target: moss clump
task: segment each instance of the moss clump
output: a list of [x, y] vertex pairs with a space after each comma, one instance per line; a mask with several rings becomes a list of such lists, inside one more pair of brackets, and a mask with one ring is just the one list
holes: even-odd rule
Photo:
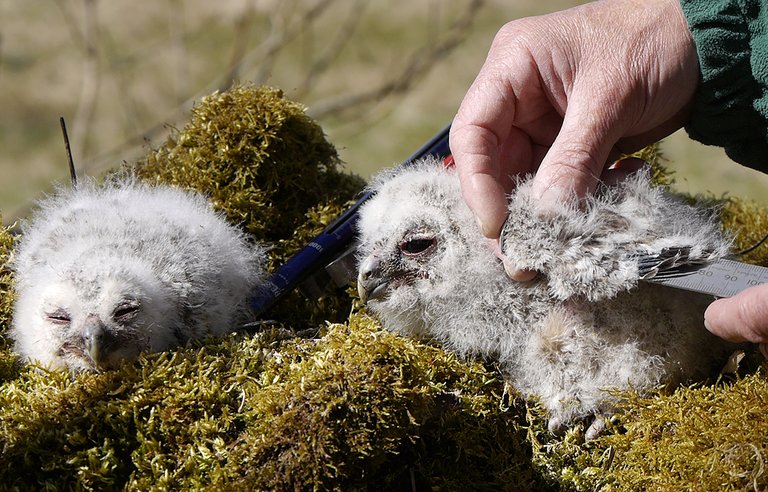
[[[612, 490], [682, 490], [694, 484], [701, 491], [748, 490], [765, 490], [768, 485], [765, 463], [768, 451], [768, 422], [764, 417], [768, 404], [768, 381], [761, 372], [732, 383], [715, 386], [681, 388], [665, 398], [632, 398], [627, 405], [626, 412], [621, 418], [626, 434], [618, 436], [608, 436], [601, 445], [613, 447], [616, 453], [609, 474]], [[651, 451], [653, 458], [648, 460]]]
[[340, 163], [336, 150], [326, 139], [320, 126], [305, 114], [304, 106], [284, 98], [280, 89], [243, 85], [204, 97], [192, 111], [191, 120], [182, 130], [171, 135], [163, 146], [153, 151], [136, 165], [136, 172], [143, 179], [201, 191], [209, 196], [215, 207], [223, 211], [232, 223], [241, 224], [246, 231], [259, 241], [275, 242], [288, 237], [305, 221], [305, 215], [312, 206], [329, 203], [343, 203], [360, 190], [364, 183], [361, 179], [340, 171]]
[[513, 479], [525, 489], [539, 485], [530, 465], [530, 454], [523, 442], [519, 403], [507, 412], [499, 410], [503, 384], [480, 365], [461, 361], [451, 354], [382, 331], [378, 323], [367, 317], [355, 314], [347, 325], [331, 325], [321, 340], [298, 343], [267, 363], [261, 380], [267, 382], [253, 408], [259, 416], [255, 424], [242, 436], [243, 442], [233, 454], [234, 461], [243, 465], [244, 475], [234, 475], [237, 487], [279, 489], [290, 483], [290, 490], [372, 488], [386, 490], [409, 488], [412, 479], [421, 487], [436, 487], [443, 490], [498, 489]]
[[4, 332], [3, 327], [9, 326], [12, 314], [12, 307], [14, 299], [13, 288], [13, 278], [9, 263], [15, 242], [14, 237], [10, 232], [10, 228], [0, 227], [0, 348], [5, 348], [9, 345], [4, 336]]
[[370, 318], [355, 315], [347, 325], [331, 325], [320, 340], [287, 339], [279, 330], [251, 338], [236, 336], [145, 358], [104, 374], [79, 374], [73, 378], [64, 371], [47, 372], [27, 369], [0, 390], [0, 435], [3, 441], [0, 482], [21, 489], [62, 488], [146, 490], [150, 488], [234, 490], [403, 488], [415, 480], [420, 486], [447, 489], [497, 490], [512, 482], [533, 491], [541, 485], [531, 466], [522, 426], [523, 405], [514, 399], [511, 406], [500, 407], [503, 384], [479, 364], [465, 362], [448, 353], [385, 332]]
[[[270, 246], [268, 268], [273, 271], [282, 264], [328, 225], [351, 204], [349, 200], [365, 186], [362, 178], [342, 172], [336, 149], [326, 140], [321, 127], [305, 113], [305, 106], [284, 98], [281, 90], [244, 84], [221, 93], [217, 92], [202, 99], [192, 111], [191, 121], [180, 131], [174, 132], [160, 148], [153, 150], [134, 166], [138, 176], [147, 181], [173, 185], [202, 192], [209, 196], [215, 208], [222, 211], [232, 223], [238, 224], [256, 240]], [[307, 327], [327, 320], [342, 321], [350, 312], [349, 298], [341, 290], [316, 304], [310, 304], [298, 293], [293, 293], [269, 315], [292, 325]], [[296, 304], [305, 306], [307, 313], [296, 309]]]
[[663, 163], [667, 161], [662, 152], [660, 143], [656, 143], [646, 147], [635, 153], [628, 156], [638, 158], [644, 161], [650, 165], [651, 179], [653, 183], [664, 186], [671, 186], [674, 182], [674, 178], [669, 170], [667, 170]]
[[547, 436], [540, 426], [533, 435], [539, 451], [535, 455], [535, 461], [549, 477], [563, 489], [584, 491], [601, 490], [611, 491], [682, 490], [718, 491], [737, 490], [765, 490], [768, 484], [765, 462], [768, 451], [768, 423], [763, 417], [768, 407], [768, 380], [763, 369], [734, 381], [714, 385], [681, 387], [671, 393], [641, 396], [633, 392], [624, 392], [623, 413], [613, 417], [611, 433], [587, 444], [581, 443], [581, 433], [578, 429], [559, 441]]
[[[722, 219], [724, 228], [735, 233], [734, 251], [744, 251], [759, 243], [768, 233], [768, 209], [753, 201], [748, 201], [733, 197], [728, 197], [724, 202], [722, 212]], [[743, 255], [739, 260], [758, 265], [768, 265], [768, 244], [764, 243], [753, 250]]]
[[13, 275], [9, 265], [15, 241], [14, 237], [11, 233], [9, 228], [0, 227], [0, 383], [17, 376], [19, 367], [14, 356], [10, 351], [11, 344], [6, 335], [7, 330], [10, 325], [13, 309], [14, 296], [13, 285]]
[[[763, 467], [767, 449], [768, 380], [764, 368], [745, 371], [742, 377], [648, 396], [625, 392], [624, 412], [613, 419], [609, 434], [586, 444], [578, 427], [559, 439], [546, 432], [546, 413], [532, 401], [524, 402], [510, 393], [493, 367], [459, 359], [446, 351], [383, 331], [377, 321], [357, 312], [344, 323], [326, 325], [319, 320], [346, 317], [352, 303], [346, 293], [311, 304], [293, 293], [277, 319], [288, 320], [291, 330], [270, 329], [253, 336], [236, 334], [149, 356], [102, 374], [76, 374], [17, 366], [6, 342], [0, 345], [0, 488], [23, 490], [150, 490], [362, 490], [423, 490], [758, 490], [768, 488], [768, 476]], [[262, 241], [271, 243], [273, 266], [281, 263], [333, 220], [361, 183], [337, 170], [338, 159], [317, 126], [303, 115], [303, 109], [269, 88], [242, 87], [207, 98], [196, 107], [192, 121], [136, 167], [143, 178], [200, 190], [210, 195], [221, 210]], [[737, 245], [744, 248], [758, 240], [768, 224], [768, 212], [753, 204], [729, 199], [723, 207], [723, 225], [738, 232]], [[0, 231], [0, 335], [8, 328], [12, 300], [12, 277], [7, 267], [14, 239], [6, 230]], [[671, 184], [655, 150], [643, 157], [651, 163], [656, 183]], [[294, 330], [310, 324], [323, 335], [317, 339], [294, 338]], [[762, 247], [746, 259], [764, 264], [768, 254]]]
[[264, 355], [279, 339], [265, 336], [248, 339], [233, 336], [199, 347], [192, 347], [150, 356], [116, 370], [98, 374], [84, 373], [72, 377], [65, 371], [48, 371], [25, 368], [15, 380], [0, 387], [0, 435], [3, 439], [0, 482], [9, 488], [17, 487], [21, 490], [60, 489], [99, 490], [121, 488], [137, 483], [160, 486], [183, 482], [192, 488], [214, 476], [226, 460], [226, 449], [252, 421], [246, 403], [253, 397]]

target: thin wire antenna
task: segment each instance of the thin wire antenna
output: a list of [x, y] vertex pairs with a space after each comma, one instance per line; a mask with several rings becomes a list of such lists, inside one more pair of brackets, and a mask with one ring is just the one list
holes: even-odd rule
[[768, 234], [766, 234], [760, 241], [749, 247], [748, 248], [733, 254], [732, 256], [742, 256], [747, 254], [755, 250], [760, 246], [767, 240], [768, 240]]
[[75, 189], [77, 186], [77, 178], [76, 171], [74, 163], [72, 156], [70, 143], [64, 117], [60, 117], [60, 125], [62, 130], [68, 162], [70, 173], [72, 185]]

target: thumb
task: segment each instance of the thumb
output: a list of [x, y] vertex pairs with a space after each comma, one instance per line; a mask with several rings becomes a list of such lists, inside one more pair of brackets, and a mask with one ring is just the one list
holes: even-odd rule
[[730, 298], [720, 299], [710, 304], [705, 313], [705, 327], [714, 334], [729, 341], [738, 342], [748, 341], [755, 343], [763, 343], [768, 342], [768, 284], [764, 284], [746, 290]]
[[542, 161], [533, 182], [533, 196], [539, 200], [539, 205], [542, 210], [552, 209], [559, 203], [574, 196], [582, 198], [595, 189], [617, 139], [615, 135], [620, 133], [615, 117], [607, 110], [612, 104], [601, 103], [591, 95], [578, 96], [574, 94], [566, 110], [562, 126], [555, 140]]

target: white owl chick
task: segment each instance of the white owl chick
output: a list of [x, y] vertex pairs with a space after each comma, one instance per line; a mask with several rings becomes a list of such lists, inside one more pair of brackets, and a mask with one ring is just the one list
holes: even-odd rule
[[[525, 395], [539, 397], [550, 413], [550, 430], [559, 430], [585, 418], [614, 412], [615, 388], [645, 390], [658, 385], [702, 378], [724, 361], [732, 347], [706, 332], [703, 326], [703, 311], [710, 300], [703, 296], [654, 285], [639, 284], [637, 253], [658, 253], [667, 247], [691, 247], [690, 259], [705, 261], [727, 254], [729, 243], [710, 213], [694, 207], [649, 184], [648, 173], [639, 173], [617, 187], [605, 188], [579, 207], [574, 200], [543, 218], [535, 214], [530, 194], [530, 181], [521, 181], [510, 198], [509, 217], [502, 240], [504, 251], [518, 266], [543, 272], [535, 282], [520, 284], [509, 279], [481, 233], [460, 192], [458, 178], [430, 158], [374, 185], [376, 195], [361, 208], [358, 288], [361, 296], [390, 330], [435, 340], [464, 355], [478, 355], [498, 359], [512, 383]], [[604, 419], [597, 418], [587, 432], [589, 438], [601, 431]]]
[[248, 297], [265, 276], [263, 268], [264, 249], [248, 244], [243, 234], [212, 210], [203, 196], [167, 187], [146, 185], [124, 178], [100, 187], [92, 183], [80, 183], [76, 189], [62, 190], [41, 202], [34, 216], [23, 228], [23, 234], [13, 262], [16, 278], [17, 299], [10, 333], [15, 342], [15, 349], [24, 359], [52, 367], [68, 367], [73, 370], [97, 370], [113, 368], [123, 360], [135, 358], [140, 352], [162, 351], [200, 337], [223, 334], [234, 329], [246, 318]]

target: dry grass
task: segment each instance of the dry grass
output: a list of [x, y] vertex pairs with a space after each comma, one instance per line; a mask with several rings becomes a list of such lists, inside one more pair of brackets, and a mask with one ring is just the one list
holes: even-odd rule
[[[139, 10], [132, 1], [52, 0], [45, 2], [10, 0], [0, 3], [0, 158], [0, 208], [7, 223], [23, 215], [30, 202], [54, 182], [68, 179], [57, 118], [63, 114], [69, 121], [79, 172], [94, 174], [144, 154], [146, 145], [160, 145], [170, 126], [186, 120], [192, 102], [235, 79], [264, 82], [284, 89], [287, 96], [305, 103], [317, 118], [351, 170], [366, 176], [377, 169], [398, 162], [449, 121], [482, 62], [493, 35], [505, 20], [561, 9], [579, 2], [562, 0], [518, 1], [486, 0], [475, 12], [468, 1], [450, 0], [367, 2], [349, 0], [269, 1], [228, 0], [224, 1], [176, 0], [142, 3]], [[688, 192], [710, 191], [762, 199], [767, 180], [730, 163], [721, 152], [691, 143], [684, 135], [675, 135], [664, 147], [679, 184]], [[447, 53], [429, 53], [424, 67], [419, 65], [418, 52], [449, 44]], [[386, 92], [386, 83], [408, 79], [403, 91]], [[349, 97], [363, 96], [363, 103], [350, 105]], [[407, 73], [408, 63], [415, 63], [417, 74]]]

